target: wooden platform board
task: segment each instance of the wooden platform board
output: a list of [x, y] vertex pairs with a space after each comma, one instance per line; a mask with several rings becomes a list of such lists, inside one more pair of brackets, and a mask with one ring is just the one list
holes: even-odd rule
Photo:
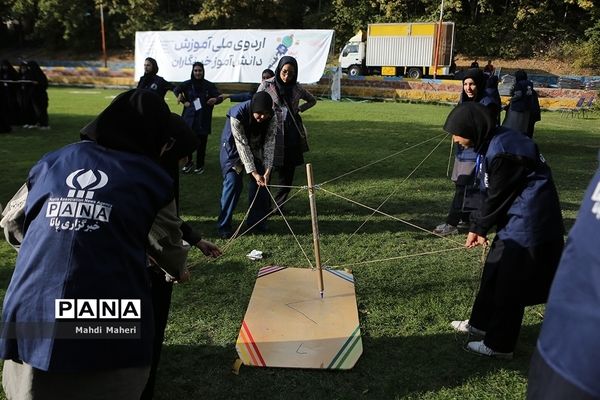
[[274, 266], [269, 266], [260, 269], [236, 344], [238, 355], [245, 365], [268, 367], [308, 368], [327, 369], [351, 369], [355, 364], [362, 353], [362, 346], [353, 274], [335, 270], [323, 270], [324, 288], [324, 299], [320, 298], [318, 287], [318, 271], [307, 268], [289, 268]]

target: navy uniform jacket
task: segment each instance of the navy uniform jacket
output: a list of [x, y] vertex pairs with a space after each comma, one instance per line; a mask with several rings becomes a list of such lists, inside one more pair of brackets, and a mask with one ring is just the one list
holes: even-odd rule
[[172, 199], [172, 181], [159, 165], [145, 156], [107, 149], [92, 142], [80, 142], [46, 155], [31, 169], [28, 179], [29, 192], [25, 205], [24, 235], [14, 273], [5, 296], [2, 317], [5, 329], [11, 323], [30, 322], [49, 325], [55, 322], [55, 299], [141, 299], [141, 339], [56, 339], [52, 337], [27, 337], [27, 332], [15, 338], [6, 337], [6, 329], [0, 341], [0, 358], [19, 360], [41, 370], [67, 372], [118, 368], [149, 365], [152, 351], [153, 327], [153, 316], [147, 272], [146, 239], [158, 211]]
[[163, 99], [167, 91], [174, 89], [174, 85], [164, 79], [160, 76], [154, 74], [150, 75], [145, 74], [141, 77], [137, 87], [139, 89], [144, 89], [153, 91], [159, 95]]
[[[539, 152], [536, 144], [529, 138], [516, 131], [501, 127], [491, 140], [485, 154], [482, 154], [478, 173], [480, 188], [487, 190], [487, 198], [480, 210], [475, 211], [471, 217], [472, 224], [471, 231], [484, 235], [496, 224], [498, 237], [502, 240], [511, 240], [523, 247], [533, 247], [562, 237], [564, 230], [558, 195], [552, 178], [550, 169]], [[510, 176], [506, 177], [506, 170]]]
[[600, 370], [597, 365], [600, 358], [600, 251], [600, 170], [598, 170], [592, 180], [586, 192], [574, 226], [571, 230], [551, 289], [540, 336], [537, 345], [540, 354], [549, 366], [565, 379], [596, 398], [600, 397]]
[[[192, 80], [185, 81], [173, 90], [176, 96], [182, 93], [185, 97], [186, 101], [190, 101], [190, 107], [183, 107], [182, 117], [188, 126], [193, 130], [196, 135], [203, 136], [210, 134], [211, 130], [213, 106], [210, 106], [206, 103], [209, 98], [218, 98], [216, 104], [218, 104], [224, 100], [220, 97], [220, 93], [215, 84], [202, 78], [199, 88], [194, 86]], [[197, 111], [194, 106], [194, 100], [200, 99], [201, 108]]]

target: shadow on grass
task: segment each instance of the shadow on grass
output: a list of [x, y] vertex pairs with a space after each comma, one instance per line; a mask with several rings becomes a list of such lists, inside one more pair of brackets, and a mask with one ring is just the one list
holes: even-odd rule
[[[476, 392], [469, 392], [479, 398], [497, 398], [495, 382], [485, 385], [485, 378], [508, 370], [515, 382], [524, 383], [539, 326], [529, 326], [525, 328], [514, 359], [509, 361], [484, 358], [466, 352], [463, 348], [466, 337], [450, 333], [401, 337], [385, 337], [373, 338], [363, 334], [363, 354], [353, 369], [345, 371], [241, 367], [239, 376], [230, 371], [237, 354], [233, 344], [225, 346], [177, 345], [164, 347], [157, 390], [159, 399], [229, 399], [233, 398], [250, 399], [391, 399], [405, 397], [419, 397], [423, 393], [453, 390], [467, 394], [474, 383], [481, 385]], [[175, 377], [168, 382], [162, 379], [167, 376]], [[514, 392], [516, 398], [523, 397]]]

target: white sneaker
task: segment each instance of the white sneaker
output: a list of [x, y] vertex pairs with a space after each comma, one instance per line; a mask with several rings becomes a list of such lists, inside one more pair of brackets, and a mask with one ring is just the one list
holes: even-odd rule
[[482, 330], [478, 329], [474, 327], [469, 324], [469, 320], [466, 320], [462, 321], [452, 321], [450, 324], [455, 331], [462, 333], [467, 333], [472, 335], [485, 336], [486, 332]]
[[459, 232], [458, 231], [457, 227], [446, 223], [444, 223], [437, 226], [436, 227], [433, 231], [433, 233], [434, 233], [441, 236], [447, 236], [452, 234], [456, 234]]
[[467, 350], [484, 356], [505, 359], [513, 359], [513, 352], [504, 353], [495, 351], [484, 344], [482, 339], [482, 341], [473, 341], [468, 343], [466, 347]]

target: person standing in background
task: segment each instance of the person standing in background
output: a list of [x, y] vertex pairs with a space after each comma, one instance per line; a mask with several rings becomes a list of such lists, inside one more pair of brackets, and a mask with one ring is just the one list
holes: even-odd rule
[[34, 128], [36, 123], [35, 113], [33, 107], [33, 83], [34, 81], [32, 72], [27, 61], [21, 60], [19, 67], [19, 82], [17, 90], [17, 101], [19, 113], [18, 124], [23, 124], [23, 128]]
[[6, 133], [11, 131], [11, 126], [17, 124], [18, 120], [18, 108], [16, 94], [17, 85], [15, 81], [18, 80], [18, 73], [10, 63], [8, 60], [3, 60], [0, 64], [0, 133]]
[[[479, 190], [468, 190], [475, 181], [474, 171], [477, 155], [473, 148], [465, 148], [459, 144], [455, 144], [456, 153], [451, 178], [455, 185], [455, 192], [445, 222], [435, 227], [433, 233], [441, 236], [445, 236], [458, 233], [458, 224], [468, 225], [470, 212], [478, 206]], [[500, 98], [497, 88], [497, 79], [489, 88], [481, 70], [477, 68], [468, 69], [463, 78], [463, 89], [459, 100], [459, 104], [467, 102], [478, 102], [489, 108], [497, 122], [499, 118]]]
[[154, 91], [163, 99], [167, 91], [173, 90], [175, 86], [157, 74], [159, 70], [158, 64], [154, 58], [149, 57], [144, 60], [144, 75], [140, 79], [137, 86], [138, 89], [145, 89], [149, 90]]
[[31, 75], [31, 79], [33, 80], [33, 85], [31, 93], [31, 101], [36, 123], [29, 128], [38, 128], [44, 130], [50, 130], [48, 115], [48, 110], [49, 100], [47, 91], [48, 85], [48, 81], [46, 76], [36, 61], [29, 61], [28, 64]]
[[[273, 100], [278, 123], [275, 146], [274, 164], [277, 175], [276, 184], [281, 186], [275, 195], [277, 207], [285, 202], [290, 191], [296, 167], [304, 163], [303, 153], [309, 150], [305, 129], [300, 114], [313, 107], [316, 103], [316, 98], [305, 89], [297, 82], [298, 66], [296, 59], [290, 56], [284, 56], [280, 60], [275, 71], [275, 76], [262, 82], [258, 90], [268, 92]], [[304, 100], [304, 104], [300, 104], [300, 100]]]
[[484, 66], [483, 71], [488, 77], [494, 74], [495, 70], [495, 68], [493, 64], [492, 65], [492, 60], [488, 60], [487, 64]]
[[515, 74], [515, 83], [510, 91], [510, 101], [505, 119], [502, 125], [517, 131], [521, 132], [531, 138], [533, 137], [535, 123], [541, 120], [541, 112], [537, 93], [533, 87], [533, 83], [529, 80], [526, 72], [522, 70], [518, 70]]
[[205, 79], [205, 72], [204, 65], [200, 62], [195, 62], [192, 67], [191, 79], [182, 83], [173, 90], [179, 102], [183, 104], [182, 118], [194, 132], [198, 136], [199, 143], [196, 149], [196, 163], [195, 170], [192, 159], [192, 155], [188, 156], [188, 161], [182, 169], [183, 173], [191, 173], [200, 174], [204, 173], [205, 158], [208, 136], [211, 132], [212, 115], [214, 106], [221, 103], [223, 99], [217, 87], [211, 82]]

